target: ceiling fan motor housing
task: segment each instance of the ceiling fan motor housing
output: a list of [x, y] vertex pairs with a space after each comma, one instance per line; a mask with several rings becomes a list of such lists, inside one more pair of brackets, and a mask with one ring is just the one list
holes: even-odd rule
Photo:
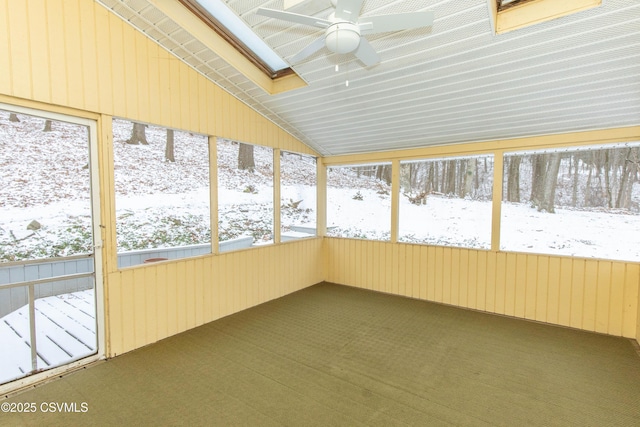
[[333, 24], [327, 28], [325, 35], [325, 43], [327, 48], [332, 52], [342, 54], [353, 52], [357, 49], [360, 43], [360, 30], [358, 25], [350, 22], [339, 22]]

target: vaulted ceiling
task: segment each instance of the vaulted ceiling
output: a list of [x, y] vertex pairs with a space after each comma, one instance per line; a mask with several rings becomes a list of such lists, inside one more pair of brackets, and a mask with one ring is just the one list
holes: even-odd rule
[[[380, 55], [382, 63], [366, 68], [351, 55], [328, 54], [324, 49], [292, 67], [309, 85], [272, 96], [231, 66], [172, 18], [157, 8], [158, 0], [98, 0], [197, 70], [323, 155], [333, 155], [407, 148], [640, 125], [640, 0], [604, 0], [601, 6], [500, 35], [494, 35], [488, 0], [364, 0], [361, 16], [428, 10], [434, 11], [435, 21], [431, 28], [372, 35], [366, 37]], [[283, 0], [225, 0], [229, 7], [286, 60], [323, 34], [322, 30], [256, 15], [257, 7], [283, 9]], [[315, 16], [326, 18], [333, 9], [327, 0], [326, 7], [315, 8]]]

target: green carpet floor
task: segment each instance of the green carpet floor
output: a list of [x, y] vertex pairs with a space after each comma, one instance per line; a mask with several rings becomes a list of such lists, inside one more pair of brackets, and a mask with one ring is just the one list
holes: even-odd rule
[[[459, 425], [464, 426], [640, 426], [640, 357], [630, 340], [539, 324], [330, 284], [321, 284], [189, 331], [44, 384], [0, 403], [35, 403], [39, 411], [25, 414], [0, 413], [0, 425], [61, 426], [92, 425], [329, 426]], [[40, 406], [49, 403], [75, 403], [79, 413], [42, 413]]]

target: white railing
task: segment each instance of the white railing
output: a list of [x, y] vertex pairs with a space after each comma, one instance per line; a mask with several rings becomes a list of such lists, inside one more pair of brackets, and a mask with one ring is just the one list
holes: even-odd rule
[[[30, 285], [36, 284], [33, 295], [35, 299], [75, 292], [93, 288], [94, 258], [89, 255], [76, 256], [0, 264], [0, 317], [28, 304], [29, 300], [28, 290]], [[173, 248], [151, 249], [122, 252], [117, 255], [119, 268], [128, 267], [159, 259], [178, 259], [202, 255], [211, 253], [211, 244], [201, 244]], [[253, 238], [249, 236], [244, 236], [219, 243], [219, 252], [224, 252], [247, 248], [253, 246]]]

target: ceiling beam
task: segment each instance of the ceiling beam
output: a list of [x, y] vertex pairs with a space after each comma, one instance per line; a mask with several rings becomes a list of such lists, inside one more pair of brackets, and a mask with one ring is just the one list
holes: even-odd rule
[[498, 12], [498, 0], [487, 0], [487, 4], [489, 12], [489, 16], [490, 20], [491, 30], [494, 36], [496, 33], [497, 14]]
[[612, 143], [632, 142], [640, 140], [640, 126], [574, 132], [486, 141], [451, 144], [387, 151], [329, 156], [323, 157], [322, 161], [324, 165], [329, 166], [386, 162], [398, 159], [403, 160], [437, 158], [476, 154], [485, 154], [497, 151], [512, 151], [594, 145]]
[[[531, 0], [526, 2], [513, 6], [497, 12], [495, 24], [495, 33], [500, 34], [515, 30], [568, 15], [599, 6], [602, 4], [602, 0]], [[490, 10], [495, 7], [497, 11], [497, 4], [496, 0], [489, 0], [493, 5]]]

